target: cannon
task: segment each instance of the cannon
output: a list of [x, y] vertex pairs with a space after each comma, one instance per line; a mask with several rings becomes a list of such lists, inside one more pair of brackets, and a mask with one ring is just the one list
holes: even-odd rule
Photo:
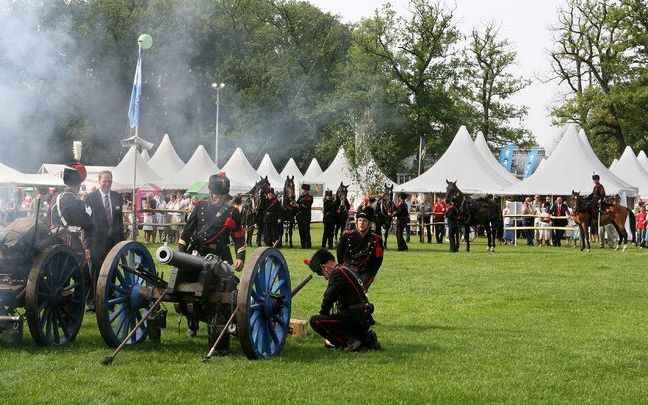
[[22, 340], [23, 321], [26, 317], [30, 333], [35, 343], [41, 346], [63, 345], [74, 341], [80, 328], [84, 316], [85, 292], [82, 276], [82, 269], [79, 258], [84, 253], [76, 252], [46, 226], [38, 221], [38, 215], [28, 217], [18, 218], [0, 231], [0, 337], [6, 342], [17, 343]]
[[[227, 334], [237, 336], [245, 355], [250, 359], [262, 359], [278, 355], [282, 349], [289, 331], [292, 297], [296, 291], [291, 291], [290, 275], [285, 259], [278, 249], [268, 247], [256, 249], [246, 263], [239, 281], [230, 265], [213, 254], [203, 257], [173, 250], [167, 246], [160, 247], [156, 253], [158, 262], [173, 266], [166, 280], [157, 274], [152, 256], [143, 244], [131, 241], [124, 241], [115, 246], [109, 253], [101, 268], [97, 286], [97, 320], [102, 337], [109, 347], [119, 347], [115, 354], [123, 347], [141, 342], [147, 337], [154, 340], [160, 340], [160, 329], [166, 325], [166, 313], [158, 308], [161, 302], [173, 302], [176, 312], [207, 324], [210, 344], [214, 346], [217, 341]], [[111, 364], [112, 356], [105, 359], [103, 364]]]

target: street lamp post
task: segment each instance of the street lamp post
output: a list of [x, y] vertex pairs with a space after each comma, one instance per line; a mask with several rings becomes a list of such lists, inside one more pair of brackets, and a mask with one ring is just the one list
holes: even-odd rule
[[218, 166], [218, 151], [219, 129], [219, 107], [220, 91], [225, 85], [225, 83], [211, 83], [211, 87], [216, 90], [216, 116], [215, 139], [215, 148], [214, 163]]

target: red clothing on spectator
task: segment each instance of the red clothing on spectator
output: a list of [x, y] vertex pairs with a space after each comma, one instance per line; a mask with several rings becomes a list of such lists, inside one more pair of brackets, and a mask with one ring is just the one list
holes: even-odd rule
[[444, 217], [445, 209], [446, 211], [444, 204], [438, 202], [434, 204], [433, 211], [433, 215], [437, 218], [442, 218]]
[[636, 214], [636, 225], [637, 229], [646, 229], [646, 213], [644, 212], [640, 212]]

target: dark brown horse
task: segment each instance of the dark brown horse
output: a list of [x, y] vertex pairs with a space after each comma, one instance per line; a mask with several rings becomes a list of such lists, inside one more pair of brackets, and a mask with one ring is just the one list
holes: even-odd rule
[[348, 212], [350, 208], [350, 204], [347, 198], [349, 185], [344, 185], [342, 181], [336, 192], [335, 197], [335, 203], [337, 207], [336, 212], [336, 219], [334, 231], [334, 237], [336, 243], [341, 236], [345, 229], [348, 216]]
[[388, 186], [385, 182], [384, 187], [384, 192], [382, 196], [376, 200], [373, 204], [375, 215], [375, 233], [382, 236], [383, 244], [383, 248], [387, 249], [387, 241], [390, 229], [392, 225], [394, 212], [395, 212], [395, 204], [393, 200], [393, 191], [394, 185]]
[[293, 232], [296, 221], [296, 216], [298, 207], [295, 196], [295, 190], [294, 177], [287, 176], [284, 186], [282, 196], [282, 212], [283, 226], [282, 230], [285, 234], [285, 242], [289, 243], [289, 247], [293, 248]]
[[[636, 242], [635, 233], [635, 226], [636, 226], [634, 213], [630, 209], [619, 204], [602, 204], [600, 211], [600, 224], [597, 226], [603, 226], [609, 224], [613, 225], [619, 237], [619, 241], [615, 250], [618, 250], [623, 242], [623, 251], [627, 250], [628, 234], [625, 227], [626, 219], [630, 218], [630, 226], [632, 234], [632, 242]], [[592, 222], [596, 222], [599, 213], [594, 202], [586, 197], [581, 196], [579, 192], [572, 191], [571, 206], [575, 223], [579, 226], [581, 245], [581, 251], [585, 250], [590, 251], [590, 246], [589, 229]]]
[[446, 180], [447, 185], [446, 190], [446, 202], [451, 203], [458, 208], [459, 220], [464, 229], [464, 237], [466, 244], [466, 251], [470, 252], [470, 236], [471, 226], [475, 226], [482, 225], [485, 230], [488, 242], [488, 246], [487, 251], [495, 252], [495, 245], [496, 237], [501, 240], [503, 236], [503, 221], [502, 214], [497, 203], [493, 199], [485, 198], [471, 198], [463, 194], [456, 185], [456, 181], [452, 182]]
[[255, 226], [257, 227], [257, 246], [260, 246], [260, 241], [262, 237], [263, 229], [263, 212], [265, 205], [265, 201], [268, 188], [271, 188], [267, 176], [259, 180], [246, 195], [246, 198], [242, 199], [241, 206], [241, 215], [243, 227], [246, 231], [246, 242], [248, 246], [252, 246], [252, 242]]

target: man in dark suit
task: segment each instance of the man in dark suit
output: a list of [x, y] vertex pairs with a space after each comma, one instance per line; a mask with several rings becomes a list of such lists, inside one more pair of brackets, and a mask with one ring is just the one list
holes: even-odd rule
[[103, 262], [111, 248], [121, 241], [125, 240], [122, 209], [123, 203], [122, 197], [118, 192], [111, 191], [112, 181], [112, 173], [106, 170], [100, 172], [98, 176], [99, 189], [92, 192], [87, 195], [85, 200], [86, 206], [90, 208], [90, 214], [91, 220], [94, 226], [94, 230], [88, 240], [88, 244], [91, 254], [91, 283], [89, 291], [91, 295], [88, 297], [89, 306], [92, 307], [97, 279]]
[[[556, 202], [550, 207], [549, 214], [553, 217], [569, 216], [567, 204], [563, 202], [562, 197], [557, 197]], [[561, 246], [561, 241], [564, 234], [564, 230], [554, 230], [553, 246]], [[552, 221], [554, 227], [566, 227], [569, 221], [565, 218], [557, 218]]]

